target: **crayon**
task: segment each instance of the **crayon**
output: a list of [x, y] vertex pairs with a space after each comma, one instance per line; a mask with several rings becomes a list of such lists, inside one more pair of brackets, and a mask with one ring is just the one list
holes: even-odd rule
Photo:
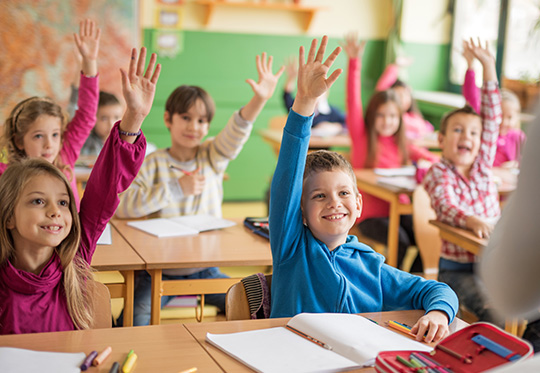
[[81, 365], [80, 367], [81, 371], [85, 371], [91, 366], [93, 361], [97, 355], [97, 351], [92, 351], [85, 359]]
[[112, 352], [112, 348], [109, 346], [104, 349], [104, 350], [100, 352], [94, 360], [93, 363], [94, 366], [96, 366], [102, 363], [111, 353]]
[[184, 370], [178, 373], [193, 373], [197, 372], [197, 368], [196, 367], [192, 367], [192, 368], [185, 370]]
[[119, 373], [119, 364], [118, 362], [114, 362], [114, 363], [111, 368], [109, 372], [110, 373]]
[[135, 363], [137, 359], [137, 355], [135, 354], [133, 350], [131, 350], [128, 354], [128, 355], [122, 367], [122, 372], [124, 373], [128, 373], [132, 370]]

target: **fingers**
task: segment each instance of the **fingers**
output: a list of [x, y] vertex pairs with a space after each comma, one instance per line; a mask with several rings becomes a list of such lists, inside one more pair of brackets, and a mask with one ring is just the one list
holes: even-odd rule
[[150, 79], [154, 70], [155, 64], [156, 64], [157, 56], [155, 53], [152, 53], [148, 66], [144, 75], [145, 78]]
[[300, 46], [299, 51], [299, 69], [303, 67], [305, 64], [305, 50], [303, 46]]
[[[307, 61], [308, 63], [314, 60], [316, 51], [316, 48], [318, 43], [317, 39], [313, 39], [311, 43], [309, 53], [308, 51], [308, 56]], [[306, 63], [302, 58], [302, 64], [304, 64]]]
[[[339, 54], [341, 53], [342, 49], [341, 47], [336, 47], [336, 48], [328, 57], [324, 63], [324, 65], [330, 68], [336, 59]], [[322, 45], [321, 46], [322, 48]], [[322, 62], [322, 59], [321, 60]]]
[[324, 55], [328, 42], [328, 36], [324, 35], [321, 41], [321, 44], [318, 50], [315, 60], [322, 63]]
[[286, 68], [285, 66], [281, 66], [280, 70], [278, 70], [278, 71], [275, 75], [276, 78], [278, 78], [282, 75]]
[[132, 77], [135, 73], [136, 68], [137, 52], [136, 48], [132, 48], [131, 59], [130, 58], [129, 71], [129, 77]]
[[151, 81], [151, 83], [155, 85], [157, 82], [160, 74], [161, 68], [161, 64], [157, 64], [157, 65], [150, 81]]
[[141, 47], [140, 53], [137, 65], [137, 69], [136, 74], [137, 76], [141, 76], [143, 74], [145, 65], [146, 55], [146, 49], [145, 47]]
[[336, 69], [327, 79], [327, 85], [328, 89], [331, 87], [338, 78], [342, 72], [344, 70], [342, 69]]

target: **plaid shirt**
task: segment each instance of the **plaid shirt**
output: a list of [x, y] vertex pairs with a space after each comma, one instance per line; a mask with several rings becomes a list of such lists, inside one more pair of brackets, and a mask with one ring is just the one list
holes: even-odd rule
[[[426, 189], [431, 198], [431, 204], [435, 211], [438, 220], [462, 228], [466, 228], [466, 219], [470, 216], [477, 216], [481, 218], [491, 219], [496, 218], [500, 215], [500, 211], [497, 188], [493, 182], [491, 171], [495, 155], [499, 126], [501, 122], [501, 100], [497, 82], [491, 81], [485, 83], [482, 92], [481, 114], [483, 125], [480, 150], [471, 168], [468, 179], [459, 173], [453, 164], [443, 157], [440, 162], [432, 165], [423, 182]], [[450, 260], [462, 263], [474, 262], [477, 257], [459, 246], [443, 240], [441, 252], [441, 257]]]

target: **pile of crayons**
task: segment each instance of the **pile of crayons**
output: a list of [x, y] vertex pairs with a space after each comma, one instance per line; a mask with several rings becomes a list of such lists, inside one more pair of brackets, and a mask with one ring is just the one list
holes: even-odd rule
[[[112, 347], [108, 346], [102, 352], [98, 354], [97, 351], [92, 351], [84, 360], [80, 367], [81, 371], [85, 371], [91, 366], [97, 366], [101, 364], [108, 358], [112, 351]], [[134, 352], [134, 350], [130, 350], [122, 366], [122, 373], [130, 373], [137, 359], [137, 356]], [[118, 362], [114, 362], [109, 372], [110, 373], [119, 373], [120, 369], [120, 366]]]
[[396, 356], [396, 360], [403, 365], [408, 368], [413, 368], [415, 372], [424, 373], [453, 373], [453, 371], [434, 360], [429, 357], [419, 353], [414, 352], [410, 354], [410, 355], [408, 360], [400, 355]]

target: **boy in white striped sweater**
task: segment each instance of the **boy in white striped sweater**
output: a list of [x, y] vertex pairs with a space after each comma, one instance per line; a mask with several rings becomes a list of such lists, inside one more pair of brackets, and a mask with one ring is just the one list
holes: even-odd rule
[[[150, 217], [171, 217], [184, 215], [207, 214], [220, 217], [223, 194], [222, 180], [228, 163], [236, 157], [249, 137], [255, 120], [274, 91], [278, 80], [284, 69], [284, 66], [274, 75], [272, 71], [272, 59], [264, 54], [255, 58], [259, 77], [258, 82], [247, 80], [254, 93], [252, 99], [229, 119], [228, 123], [216, 137], [204, 140], [215, 111], [215, 105], [209, 94], [200, 87], [192, 86], [180, 86], [168, 97], [164, 118], [165, 124], [171, 135], [171, 147], [155, 151], [146, 158], [135, 180], [129, 189], [120, 195], [120, 204], [115, 215], [121, 218]], [[148, 325], [150, 320], [151, 298], [151, 278], [145, 270], [136, 277], [134, 307], [134, 325]], [[163, 279], [221, 278], [227, 276], [221, 273], [218, 268], [164, 269]], [[206, 295], [206, 303], [214, 305], [224, 312], [225, 294]], [[162, 300], [162, 307], [174, 297], [164, 296]], [[117, 323], [122, 324], [122, 314]]]

